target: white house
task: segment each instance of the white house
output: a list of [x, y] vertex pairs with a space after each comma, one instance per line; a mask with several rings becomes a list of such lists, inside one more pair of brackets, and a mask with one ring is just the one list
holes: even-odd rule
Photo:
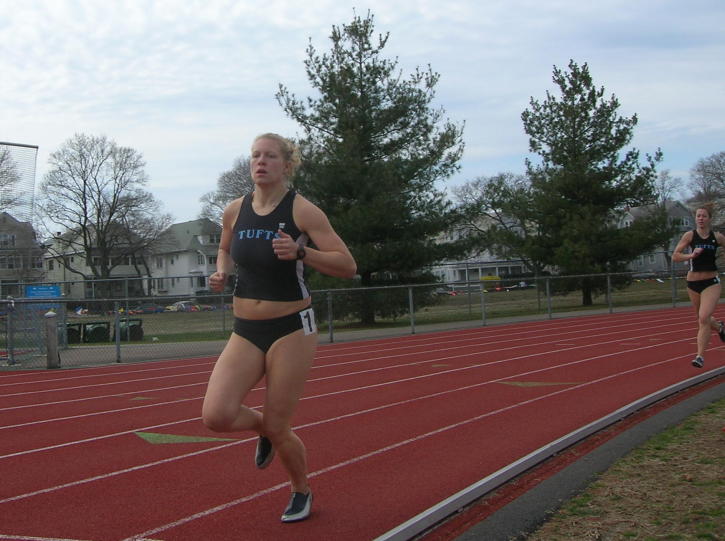
[[[669, 200], [665, 202], [669, 224], [676, 226], [676, 231], [670, 240], [667, 247], [663, 246], [655, 248], [652, 252], [640, 255], [630, 263], [629, 268], [633, 272], [646, 274], [666, 272], [670, 270], [669, 263], [672, 253], [683, 233], [694, 228], [695, 224], [692, 211], [680, 202]], [[640, 217], [651, 211], [648, 206], [628, 208], [619, 222], [619, 227], [627, 227]], [[686, 267], [680, 263], [680, 268], [675, 267], [675, 272], [684, 271]]]
[[[126, 256], [111, 270], [111, 297], [143, 297], [147, 295], [177, 297], [193, 296], [200, 292], [208, 289], [207, 279], [216, 269], [216, 260], [222, 227], [206, 218], [171, 225], [162, 235], [155, 248], [149, 253], [143, 255], [144, 261], [138, 256]], [[84, 280], [83, 275], [73, 272], [64, 265], [61, 257], [45, 253], [46, 282], [63, 284], [63, 295], [74, 298], [97, 298], [98, 280]], [[68, 265], [80, 271], [87, 276], [92, 274], [82, 252], [70, 253], [66, 252], [62, 254], [68, 261]], [[59, 253], [58, 248], [60, 236], [50, 242], [57, 245], [55, 253]]]
[[[443, 282], [474, 282], [489, 276], [497, 276], [503, 278], [517, 276], [529, 271], [521, 260], [500, 260], [485, 250], [462, 260], [442, 262], [432, 269], [434, 274]], [[642, 273], [664, 272], [669, 270], [668, 259], [671, 255], [674, 248], [684, 232], [694, 227], [694, 222], [691, 210], [678, 201], [666, 201], [666, 206], [669, 222], [677, 226], [677, 231], [670, 240], [667, 251], [662, 247], [654, 250], [650, 253], [641, 255], [630, 264], [630, 271]], [[634, 207], [626, 210], [619, 222], [618, 227], [626, 227], [649, 211], [649, 207]], [[445, 234], [444, 240], [455, 240], [469, 233], [466, 229], [460, 229]]]
[[151, 283], [151, 294], [162, 296], [193, 296], [200, 292], [208, 292], [208, 276], [215, 272], [217, 255], [221, 234], [221, 226], [207, 219], [198, 219], [173, 225], [164, 233], [160, 248], [155, 249], [150, 257]]

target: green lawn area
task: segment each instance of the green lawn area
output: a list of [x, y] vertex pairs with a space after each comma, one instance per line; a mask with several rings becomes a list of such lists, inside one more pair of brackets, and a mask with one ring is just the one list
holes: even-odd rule
[[[491, 290], [483, 293], [483, 298], [479, 291], [464, 292], [455, 296], [438, 295], [433, 298], [433, 303], [415, 310], [414, 314], [415, 324], [429, 324], [461, 321], [482, 320], [484, 309], [487, 322], [495, 318], [547, 314], [550, 309], [553, 314], [564, 312], [608, 309], [609, 304], [605, 295], [595, 296], [591, 306], [582, 306], [581, 292], [577, 291], [564, 294], [553, 294], [548, 299], [542, 280], [540, 288], [534, 287], [496, 291]], [[229, 309], [199, 312], [173, 312], [133, 315], [129, 317], [133, 320], [142, 320], [143, 340], [132, 340], [122, 339], [124, 343], [168, 342], [218, 340], [227, 338], [233, 326], [233, 314]], [[629, 306], [671, 305], [673, 292], [671, 279], [657, 280], [636, 280], [625, 288], [613, 292], [611, 302], [614, 310]], [[410, 326], [410, 315], [406, 315], [394, 319], [376, 317], [375, 326]], [[68, 324], [103, 320], [113, 327], [113, 316], [78, 316], [69, 313]], [[689, 303], [684, 280], [676, 281], [677, 305]], [[362, 328], [358, 321], [334, 319], [333, 324], [335, 330]], [[326, 316], [318, 309], [318, 328], [322, 334], [329, 328]], [[325, 295], [316, 295], [315, 304], [319, 306], [326, 302]], [[336, 300], [333, 291], [333, 315], [341, 300]]]

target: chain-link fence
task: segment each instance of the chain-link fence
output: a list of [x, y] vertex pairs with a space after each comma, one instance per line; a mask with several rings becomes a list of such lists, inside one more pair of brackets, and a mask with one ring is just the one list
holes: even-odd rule
[[[610, 311], [655, 305], [674, 306], [688, 302], [685, 279], [681, 276], [652, 274], [645, 277], [628, 274], [593, 275], [500, 279], [373, 288], [359, 288], [313, 291], [313, 304], [322, 343], [383, 334], [405, 334], [429, 330], [488, 324], [504, 318], [534, 319], [567, 315], [578, 312]], [[232, 296], [205, 294], [201, 303], [197, 298], [127, 297], [119, 299], [25, 298], [0, 300], [0, 370], [55, 367], [66, 367], [177, 358], [216, 357], [221, 351], [233, 328]], [[57, 330], [58, 355], [47, 349], [49, 324]]]

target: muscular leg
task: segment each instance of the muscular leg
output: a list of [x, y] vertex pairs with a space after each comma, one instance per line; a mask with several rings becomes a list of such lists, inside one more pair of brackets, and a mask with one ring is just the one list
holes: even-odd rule
[[291, 428], [291, 422], [298, 402], [302, 394], [307, 376], [312, 363], [317, 343], [317, 334], [304, 335], [303, 331], [299, 330], [278, 340], [270, 349], [267, 355], [266, 381], [267, 387], [263, 418], [263, 431], [270, 440], [289, 475], [293, 492], [307, 493], [308, 489], [306, 451], [303, 443]]
[[246, 430], [252, 430], [262, 434], [262, 414], [243, 405], [242, 402], [251, 389], [260, 381], [264, 374], [264, 355], [255, 345], [233, 333], [216, 363], [210, 377], [202, 409], [202, 416], [204, 424], [213, 431], [222, 432], [232, 432]]
[[705, 351], [709, 343], [712, 329], [718, 329], [720, 324], [712, 317], [720, 297], [721, 289], [721, 284], [716, 284], [707, 288], [698, 294], [688, 289], [688, 293], [695, 309], [698, 320], [697, 349], [699, 355], [704, 357]]

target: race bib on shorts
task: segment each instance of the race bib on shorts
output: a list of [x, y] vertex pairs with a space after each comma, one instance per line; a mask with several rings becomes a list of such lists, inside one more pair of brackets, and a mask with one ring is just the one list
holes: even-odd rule
[[314, 312], [312, 308], [309, 308], [299, 312], [302, 324], [302, 326], [305, 335], [313, 334], [317, 332], [316, 322], [315, 321]]

